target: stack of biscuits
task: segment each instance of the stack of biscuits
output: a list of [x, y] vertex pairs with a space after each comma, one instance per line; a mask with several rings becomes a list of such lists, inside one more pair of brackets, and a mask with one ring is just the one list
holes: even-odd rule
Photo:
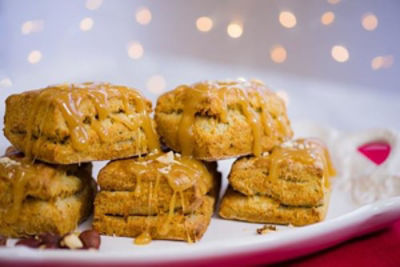
[[[324, 219], [329, 196], [329, 177], [335, 174], [326, 147], [316, 139], [291, 140], [293, 135], [284, 102], [260, 81], [208, 81], [189, 85], [182, 85], [158, 98], [153, 120], [151, 103], [135, 89], [103, 83], [62, 84], [11, 96], [6, 100], [5, 135], [13, 145], [0, 160], [0, 235], [17, 237], [49, 232], [62, 235], [71, 231], [90, 214], [94, 203], [93, 228], [103, 234], [134, 237], [137, 244], [146, 244], [154, 238], [195, 242], [202, 238], [211, 220], [219, 194], [221, 176], [217, 171], [217, 160], [236, 158], [229, 176], [229, 185], [220, 205], [219, 215], [224, 218], [253, 222], [304, 225]], [[96, 196], [97, 189], [91, 173], [91, 161], [110, 160], [100, 171], [97, 180], [100, 189]]]
[[283, 100], [259, 81], [254, 80], [249, 82], [203, 82], [188, 86], [181, 86], [163, 95], [158, 99], [155, 116], [158, 131], [164, 144], [177, 152], [207, 161], [214, 161], [230, 158], [238, 158], [233, 164], [229, 177], [229, 184], [220, 206], [219, 214], [222, 218], [247, 221], [251, 222], [302, 225], [318, 222], [323, 219], [326, 213], [330, 193], [329, 178], [335, 174], [327, 150], [321, 141], [313, 139], [304, 139], [292, 140], [292, 132]]

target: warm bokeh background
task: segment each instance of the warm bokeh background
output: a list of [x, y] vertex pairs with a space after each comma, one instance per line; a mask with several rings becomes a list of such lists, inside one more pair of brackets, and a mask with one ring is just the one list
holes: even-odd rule
[[180, 84], [209, 79], [219, 79], [256, 78], [264, 81], [289, 101], [288, 106], [292, 121], [307, 119], [323, 123], [336, 128], [354, 130], [375, 127], [387, 127], [399, 130], [400, 98], [400, 1], [394, 0], [198, 0], [154, 0], [150, 1], [108, 0], [0, 0], [0, 115], [4, 112], [4, 99], [11, 93], [37, 88], [60, 82], [105, 81], [129, 85], [137, 88], [154, 101], [159, 94]]

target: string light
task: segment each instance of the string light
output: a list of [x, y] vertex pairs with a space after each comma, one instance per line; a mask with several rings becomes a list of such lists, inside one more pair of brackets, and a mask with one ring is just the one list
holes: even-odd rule
[[35, 32], [39, 32], [43, 30], [44, 26], [44, 21], [42, 20], [30, 20], [32, 21], [27, 21], [22, 24], [21, 29], [21, 33], [25, 35], [30, 34]]
[[333, 23], [335, 19], [335, 14], [333, 12], [329, 11], [327, 12], [325, 12], [321, 17], [321, 23], [324, 25], [328, 25]]
[[42, 57], [42, 53], [38, 50], [34, 50], [30, 52], [27, 58], [28, 62], [32, 64], [35, 64], [41, 61]]
[[274, 46], [270, 51], [270, 56], [271, 60], [275, 62], [276, 63], [283, 63], [287, 58], [287, 52], [285, 48], [283, 46], [277, 45], [278, 46]]
[[134, 59], [138, 59], [142, 57], [144, 52], [143, 46], [138, 42], [134, 41], [128, 45], [128, 54], [130, 58]]
[[284, 11], [280, 13], [279, 17], [279, 21], [282, 26], [286, 28], [292, 28], [296, 26], [297, 22], [295, 15], [291, 12], [287, 11]]
[[140, 7], [136, 12], [136, 20], [139, 24], [144, 25], [146, 25], [150, 23], [152, 18], [152, 15], [150, 10], [146, 7]]
[[233, 22], [228, 25], [227, 30], [228, 35], [232, 38], [239, 38], [243, 33], [243, 27], [242, 25], [238, 23]]
[[148, 80], [146, 84], [148, 90], [152, 93], [158, 95], [162, 93], [165, 89], [166, 87], [166, 83], [165, 78], [161, 75], [152, 75]]
[[348, 61], [349, 57], [349, 52], [346, 47], [340, 45], [336, 45], [332, 47], [331, 51], [331, 55], [335, 61], [342, 63]]
[[99, 8], [100, 8], [103, 3], [103, 0], [86, 0], [86, 5], [85, 5], [87, 9], [91, 10], [95, 10]]
[[11, 87], [13, 84], [10, 78], [4, 78], [0, 80], [0, 88], [4, 88]]
[[80, 23], [80, 29], [83, 31], [90, 31], [92, 28], [94, 24], [94, 22], [92, 18], [88, 17], [87, 17], [83, 19], [82, 19]]
[[371, 13], [368, 13], [362, 16], [361, 23], [364, 29], [368, 31], [372, 31], [376, 29], [378, 25], [378, 19], [375, 15]]
[[390, 55], [388, 56], [378, 56], [372, 59], [371, 64], [371, 68], [374, 70], [378, 70], [384, 68], [389, 68], [393, 65], [394, 61], [394, 57]]
[[196, 26], [199, 31], [203, 32], [207, 32], [211, 30], [213, 26], [213, 20], [211, 18], [204, 16], [203, 17], [199, 17], [196, 21]]

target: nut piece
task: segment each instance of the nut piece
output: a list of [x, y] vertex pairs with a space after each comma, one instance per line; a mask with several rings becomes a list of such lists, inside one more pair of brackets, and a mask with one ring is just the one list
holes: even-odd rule
[[69, 234], [67, 234], [62, 240], [60, 243], [62, 246], [65, 246], [71, 249], [78, 249], [83, 248], [83, 244], [81, 240], [79, 238], [77, 234], [73, 233]]
[[41, 246], [42, 242], [42, 241], [34, 237], [30, 237], [32, 238], [23, 239], [19, 240], [15, 245], [16, 246], [26, 246], [32, 248], [37, 248]]
[[7, 241], [7, 237], [0, 235], [0, 248], [2, 246], [6, 246]]
[[174, 161], [174, 153], [171, 151], [169, 151], [169, 152], [163, 155], [158, 157], [156, 160], [161, 163], [165, 164], [169, 165], [167, 164], [172, 164]]
[[57, 235], [50, 233], [44, 233], [39, 235], [39, 239], [42, 241], [42, 246], [47, 249], [55, 249], [60, 247], [59, 245], [61, 238], [59, 235]]
[[99, 234], [97, 231], [93, 230], [86, 230], [79, 235], [79, 237], [83, 244], [85, 249], [99, 249], [101, 243], [101, 239]]
[[262, 234], [266, 234], [270, 232], [278, 230], [276, 228], [276, 226], [272, 225], [265, 225], [262, 227], [257, 229], [257, 234], [264, 235]]

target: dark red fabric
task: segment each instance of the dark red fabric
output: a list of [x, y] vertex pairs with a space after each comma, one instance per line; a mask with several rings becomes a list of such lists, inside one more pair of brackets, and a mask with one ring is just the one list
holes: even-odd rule
[[400, 266], [400, 220], [391, 226], [381, 231], [361, 237], [348, 241], [337, 246], [311, 255], [296, 259], [286, 263], [282, 265], [297, 266], [322, 266], [326, 267], [349, 266], [377, 266], [381, 267], [386, 266]]

